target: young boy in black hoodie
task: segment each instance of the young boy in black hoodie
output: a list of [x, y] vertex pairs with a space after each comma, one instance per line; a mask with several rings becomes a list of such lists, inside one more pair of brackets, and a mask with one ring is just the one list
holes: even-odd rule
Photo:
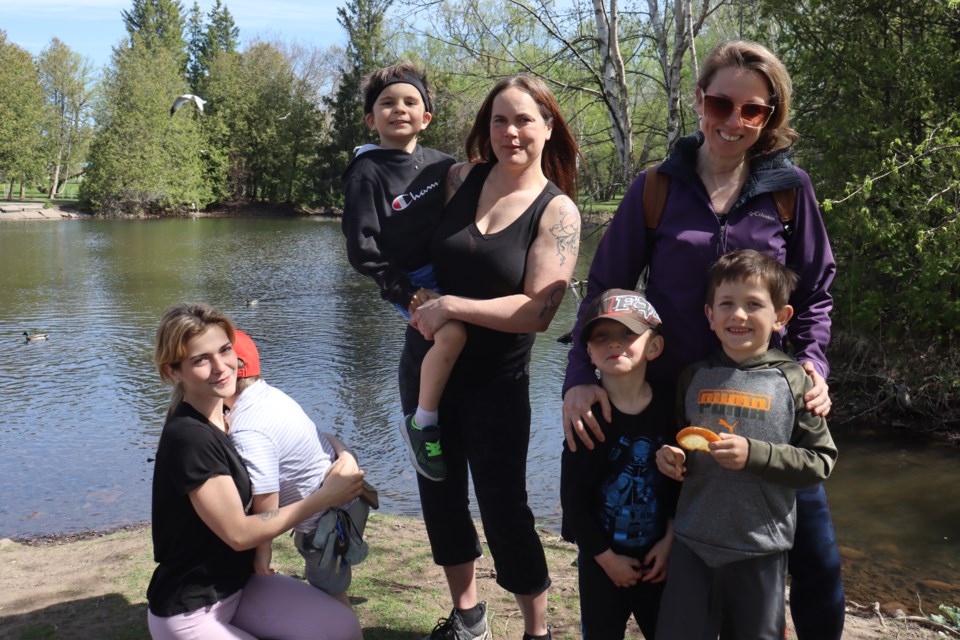
[[[436, 295], [438, 289], [429, 258], [430, 237], [443, 211], [447, 173], [455, 160], [447, 154], [418, 145], [418, 136], [432, 120], [433, 95], [424, 72], [409, 62], [401, 62], [365, 76], [362, 86], [365, 123], [380, 135], [380, 145], [369, 144], [361, 146], [344, 174], [345, 202], [342, 223], [350, 262], [357, 271], [374, 279], [383, 298], [393, 303], [407, 320], [417, 307]], [[450, 320], [434, 336], [434, 343], [422, 361], [418, 407], [415, 414], [405, 415], [400, 431], [410, 447], [410, 458], [418, 473], [431, 480], [440, 481], [446, 478], [446, 466], [442, 454], [438, 421], [439, 402], [452, 369], [465, 343], [466, 333], [462, 323]]]

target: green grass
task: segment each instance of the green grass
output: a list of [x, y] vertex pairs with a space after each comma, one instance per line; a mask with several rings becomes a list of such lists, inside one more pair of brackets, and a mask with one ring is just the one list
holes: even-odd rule
[[[72, 203], [78, 199], [79, 183], [73, 181], [64, 185], [57, 199], [52, 202], [65, 201]], [[42, 192], [37, 189], [36, 185], [26, 184], [24, 194], [26, 200], [48, 200], [46, 192]], [[0, 200], [6, 200], [10, 184], [8, 183], [0, 183]], [[12, 200], [19, 200], [20, 192], [20, 187], [19, 183], [15, 183], [13, 187]]]

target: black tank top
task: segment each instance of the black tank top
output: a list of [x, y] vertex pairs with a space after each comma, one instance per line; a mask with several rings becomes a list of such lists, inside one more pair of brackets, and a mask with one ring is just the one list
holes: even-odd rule
[[[527, 254], [538, 232], [542, 215], [551, 200], [563, 192], [550, 181], [526, 210], [509, 226], [495, 233], [482, 234], [477, 227], [475, 220], [481, 190], [495, 163], [483, 163], [475, 166], [445, 208], [443, 217], [434, 234], [431, 245], [431, 254], [440, 288], [444, 293], [478, 299], [489, 299], [523, 293], [526, 270]], [[467, 343], [457, 362], [454, 375], [481, 375], [525, 365], [529, 360], [534, 334], [512, 334], [467, 324]]]

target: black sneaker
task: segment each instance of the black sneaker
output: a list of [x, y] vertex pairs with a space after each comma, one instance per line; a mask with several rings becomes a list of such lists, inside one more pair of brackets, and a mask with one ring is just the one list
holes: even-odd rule
[[440, 619], [431, 633], [421, 640], [486, 640], [490, 638], [486, 617], [487, 604], [483, 601], [477, 605], [481, 608], [482, 616], [479, 622], [470, 628], [466, 626], [458, 611], [454, 608], [448, 618]]
[[544, 636], [531, 636], [530, 634], [524, 633], [523, 640], [552, 640], [552, 627], [548, 625], [547, 628], [547, 634]]
[[400, 429], [404, 439], [409, 447], [409, 457], [416, 471], [422, 476], [433, 481], [442, 481], [446, 479], [447, 467], [442, 455], [440, 440], [440, 428], [436, 425], [419, 428], [413, 426], [413, 413], [403, 419]]

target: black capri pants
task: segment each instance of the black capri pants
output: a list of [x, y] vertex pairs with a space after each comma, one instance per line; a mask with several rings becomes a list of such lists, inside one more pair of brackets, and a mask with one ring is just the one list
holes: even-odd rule
[[[451, 566], [473, 561], [481, 556], [481, 547], [469, 508], [468, 469], [473, 478], [474, 490], [485, 534], [494, 562], [497, 583], [512, 594], [537, 595], [549, 587], [550, 582], [543, 548], [535, 529], [534, 517], [527, 503], [526, 464], [530, 435], [529, 376], [525, 365], [517, 369], [480, 376], [462, 370], [454, 372], [444, 391], [439, 407], [442, 451], [449, 472], [445, 481], [434, 482], [417, 475], [422, 510], [434, 560], [440, 566]], [[404, 415], [414, 412], [417, 405], [422, 355], [410, 345], [418, 341], [408, 333], [399, 367], [399, 389]]]

